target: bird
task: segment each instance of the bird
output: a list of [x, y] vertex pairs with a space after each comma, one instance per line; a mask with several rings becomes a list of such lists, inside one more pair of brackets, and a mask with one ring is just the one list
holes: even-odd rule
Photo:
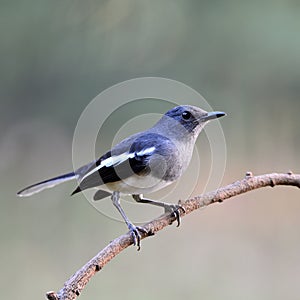
[[140, 247], [141, 233], [147, 233], [143, 227], [136, 226], [130, 221], [121, 205], [120, 196], [124, 194], [129, 195], [137, 202], [150, 204], [164, 208], [165, 212], [173, 214], [177, 221], [177, 226], [180, 226], [180, 211], [185, 212], [180, 204], [172, 204], [145, 198], [143, 194], [148, 194], [161, 189], [178, 180], [185, 171], [190, 163], [196, 140], [203, 128], [210, 121], [225, 116], [226, 112], [218, 111], [208, 112], [198, 107], [190, 105], [181, 105], [173, 108], [163, 114], [156, 124], [147, 130], [132, 135], [117, 144], [99, 158], [83, 166], [72, 172], [39, 182], [23, 189], [16, 194], [21, 197], [27, 197], [46, 189], [51, 188], [61, 183], [77, 179], [78, 185], [71, 195], [73, 195], [90, 188], [98, 189], [92, 198], [96, 201], [110, 196], [113, 204], [121, 215], [127, 226], [135, 246]]

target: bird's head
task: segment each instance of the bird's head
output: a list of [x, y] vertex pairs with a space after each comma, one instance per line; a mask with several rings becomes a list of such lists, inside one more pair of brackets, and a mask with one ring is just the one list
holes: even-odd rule
[[175, 107], [167, 112], [165, 114], [158, 123], [160, 123], [159, 127], [164, 128], [172, 132], [176, 131], [177, 134], [192, 135], [197, 137], [204, 125], [211, 120], [219, 118], [226, 115], [224, 112], [216, 111], [212, 112], [208, 112], [199, 108], [195, 106], [187, 105], [183, 105]]

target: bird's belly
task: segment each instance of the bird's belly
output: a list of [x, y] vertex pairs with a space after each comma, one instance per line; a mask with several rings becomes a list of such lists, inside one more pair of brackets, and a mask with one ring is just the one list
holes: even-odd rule
[[118, 191], [124, 194], [145, 194], [154, 192], [163, 188], [167, 186], [173, 182], [171, 181], [166, 181], [155, 177], [150, 175], [146, 176], [145, 176], [134, 175], [130, 177], [118, 182], [108, 183], [106, 185], [109, 190], [114, 191]]

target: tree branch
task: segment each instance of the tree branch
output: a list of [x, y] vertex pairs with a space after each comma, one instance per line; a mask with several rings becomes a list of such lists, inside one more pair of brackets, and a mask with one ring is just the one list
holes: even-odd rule
[[[257, 176], [253, 176], [251, 172], [247, 172], [245, 178], [211, 192], [192, 198], [180, 203], [185, 210], [185, 212], [180, 212], [181, 216], [182, 217], [199, 208], [218, 202], [222, 202], [227, 199], [252, 190], [268, 186], [274, 187], [277, 185], [284, 185], [300, 187], [300, 174], [294, 174], [290, 172], [283, 174], [274, 173]], [[94, 275], [99, 271], [112, 259], [126, 248], [133, 244], [132, 236], [128, 233], [117, 238], [111, 242], [72, 276], [72, 277], [65, 282], [64, 286], [60, 291], [56, 293], [52, 291], [47, 293], [46, 296], [48, 300], [73, 300], [77, 298], [91, 278]], [[149, 234], [147, 235], [141, 232], [142, 238], [152, 235], [161, 230], [175, 221], [175, 217], [169, 214], [166, 214], [144, 225], [143, 227]]]

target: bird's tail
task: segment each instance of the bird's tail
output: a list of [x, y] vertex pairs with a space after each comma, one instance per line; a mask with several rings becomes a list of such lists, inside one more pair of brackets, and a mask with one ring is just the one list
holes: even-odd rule
[[49, 179], [35, 184], [29, 186], [23, 189], [16, 194], [21, 197], [25, 197], [30, 196], [41, 191], [45, 189], [51, 188], [61, 183], [75, 179], [79, 176], [72, 172], [66, 174]]

